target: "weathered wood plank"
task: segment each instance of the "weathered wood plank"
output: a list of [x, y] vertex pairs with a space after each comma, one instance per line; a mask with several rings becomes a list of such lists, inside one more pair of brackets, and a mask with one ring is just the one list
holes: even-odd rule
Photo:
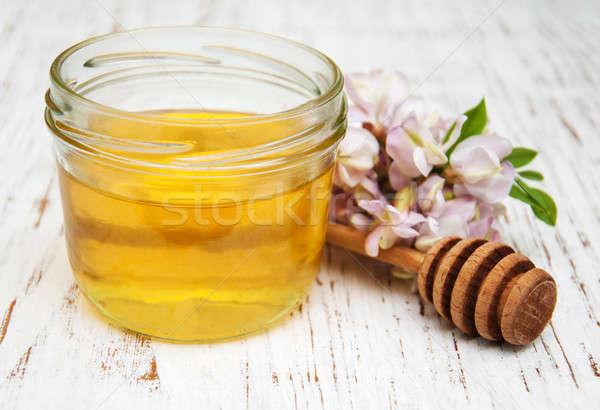
[[[0, 407], [5, 408], [84, 408], [138, 407], [155, 408], [353, 408], [520, 407], [547, 408], [551, 406], [586, 407], [600, 399], [600, 281], [597, 274], [600, 268], [600, 182], [595, 178], [600, 160], [600, 52], [597, 2], [532, 0], [527, 2], [506, 1], [478, 28], [500, 1], [457, 1], [299, 2], [184, 1], [159, 3], [112, 1], [84, 2], [69, 0], [50, 5], [38, 0], [27, 2], [4, 2], [0, 23], [0, 144], [0, 250]], [[418, 91], [448, 113], [464, 110], [485, 94], [494, 128], [520, 145], [532, 146], [541, 152], [535, 166], [547, 176], [545, 186], [558, 202], [559, 220], [555, 230], [537, 222], [526, 207], [510, 203], [503, 229], [507, 242], [556, 276], [560, 301], [551, 325], [532, 345], [518, 348], [466, 337], [437, 316], [431, 306], [424, 305], [405, 282], [392, 279], [384, 265], [326, 246], [319, 278], [303, 305], [282, 326], [246, 340], [214, 345], [174, 345], [127, 334], [105, 324], [81, 295], [68, 268], [50, 138], [41, 119], [49, 64], [64, 47], [90, 36], [119, 29], [160, 24], [200, 24], [234, 26], [271, 32], [306, 42], [328, 53], [347, 71], [383, 66], [403, 70], [416, 85], [426, 79]]]

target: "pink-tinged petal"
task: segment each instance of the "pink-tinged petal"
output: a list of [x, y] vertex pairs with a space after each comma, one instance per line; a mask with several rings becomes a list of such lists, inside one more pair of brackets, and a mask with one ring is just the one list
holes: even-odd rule
[[418, 133], [419, 129], [419, 123], [417, 115], [415, 111], [411, 111], [404, 119], [401, 124], [403, 129], [408, 132], [411, 132]]
[[395, 104], [391, 104], [389, 107], [389, 113], [387, 117], [387, 123], [389, 124], [389, 128], [403, 124], [407, 117], [411, 111], [411, 106], [416, 106], [415, 101], [420, 99], [417, 97], [408, 96], [403, 100]]
[[334, 181], [336, 185], [346, 189], [353, 188], [370, 173], [378, 159], [379, 149], [379, 144], [375, 137], [368, 131], [364, 129], [356, 127], [348, 127], [346, 135], [340, 144], [337, 155], [337, 163]]
[[392, 229], [395, 234], [399, 237], [404, 238], [410, 238], [418, 236], [418, 233], [415, 229], [402, 225], [398, 226], [392, 226]]
[[456, 216], [458, 218], [464, 223], [474, 218], [475, 212], [476, 201], [467, 197], [463, 197], [447, 201], [445, 204], [442, 213], [442, 217], [452, 216]]
[[482, 147], [494, 154], [500, 161], [507, 156], [512, 150], [512, 143], [507, 139], [494, 134], [483, 134], [481, 135], [476, 135], [468, 138], [459, 144], [456, 148], [452, 156], [456, 155], [460, 156], [462, 152], [471, 150], [477, 147]]
[[389, 106], [389, 112], [385, 121], [389, 129], [393, 127], [401, 125], [401, 124], [405, 117], [405, 113], [403, 108], [404, 104], [402, 103], [399, 103]]
[[450, 161], [451, 166], [454, 170], [466, 184], [471, 184], [476, 183], [497, 173], [501, 170], [499, 159], [490, 151], [479, 145], [468, 150], [458, 152], [458, 155], [452, 154]]
[[434, 165], [443, 165], [447, 163], [448, 159], [444, 152], [442, 151], [441, 147], [431, 142], [426, 141], [424, 147], [425, 154], [427, 159], [428, 163]]
[[463, 220], [465, 219], [459, 215], [453, 214], [439, 218], [439, 225], [440, 223], [439, 232], [440, 236], [458, 236], [462, 238], [467, 238], [467, 223]]
[[504, 162], [502, 165], [502, 171], [490, 177], [484, 179], [475, 184], [466, 185], [467, 190], [475, 197], [485, 202], [492, 203], [499, 202], [507, 198], [514, 180], [515, 172], [513, 166], [508, 162]]
[[427, 212], [423, 211], [429, 216], [438, 217], [442, 214], [446, 201], [444, 197], [443, 191], [439, 191], [436, 195], [433, 201], [431, 208]]
[[454, 151], [451, 155], [449, 160], [452, 167], [457, 169], [461, 169], [468, 164], [471, 159], [473, 155], [472, 151], [476, 148], [483, 148], [479, 146], [474, 147], [468, 146], [464, 144], [468, 139], [457, 145]]
[[396, 191], [394, 195], [394, 200], [393, 204], [395, 208], [402, 212], [408, 211], [416, 204], [417, 198], [415, 183], [411, 183]]
[[[435, 113], [428, 116], [423, 119], [419, 119], [413, 111], [402, 121], [402, 127], [405, 132], [406, 139], [414, 148], [412, 152], [412, 160], [415, 166], [419, 171], [421, 175], [427, 176], [435, 165], [441, 165], [447, 163], [447, 158], [443, 150], [432, 133], [439, 132], [435, 130], [436, 124], [440, 123], [439, 116]], [[434, 128], [430, 128], [433, 124]]]
[[338, 156], [343, 157], [366, 156], [372, 162], [374, 157], [379, 153], [379, 144], [376, 138], [367, 130], [363, 128], [354, 126], [349, 126], [344, 137], [340, 144], [338, 151]]
[[387, 204], [384, 200], [360, 200], [358, 203], [359, 207], [360, 207], [367, 211], [368, 213], [381, 219], [386, 208]]
[[345, 157], [339, 156], [337, 160], [347, 167], [352, 168], [358, 171], [363, 171], [363, 176], [368, 171], [372, 169], [375, 164], [375, 156], [369, 156], [367, 152], [364, 151], [353, 155], [354, 156], [349, 157]]
[[352, 105], [348, 109], [347, 115], [348, 123], [352, 124], [353, 123], [359, 123], [368, 122], [370, 119], [367, 113], [360, 107], [356, 105]]
[[477, 205], [478, 210], [479, 218], [486, 218], [490, 216], [495, 216], [494, 213], [494, 206], [491, 204], [483, 202], [479, 202]]
[[387, 128], [391, 125], [390, 121], [393, 119], [398, 107], [402, 105], [406, 99], [408, 94], [408, 83], [403, 75], [396, 73], [390, 73], [384, 72], [381, 68], [368, 73], [353, 73], [346, 76], [346, 91], [351, 101], [357, 106], [359, 106], [368, 117], [368, 122], [374, 122], [376, 126]]
[[420, 208], [423, 212], [428, 213], [438, 209], [445, 201], [441, 191], [445, 183], [445, 179], [436, 174], [432, 174], [418, 187], [417, 191], [418, 203]]
[[367, 230], [371, 225], [373, 221], [372, 219], [367, 216], [363, 214], [358, 213], [354, 213], [356, 214], [351, 215], [350, 220], [351, 225], [356, 228], [363, 231]]
[[490, 216], [494, 217], [494, 219], [501, 215], [506, 214], [506, 206], [501, 203], [488, 203], [480, 201], [477, 206], [479, 210], [479, 217], [484, 218]]
[[495, 153], [500, 160], [502, 160], [512, 152], [513, 146], [511, 141], [494, 133], [488, 136], [486, 134], [486, 141], [484, 145], [487, 149]]
[[427, 217], [424, 222], [421, 226], [419, 230], [420, 235], [430, 235], [434, 234], [435, 236], [439, 236], [439, 223], [437, 219], [432, 217]]
[[347, 167], [340, 163], [336, 163], [335, 182], [337, 186], [344, 187], [354, 187], [360, 182], [364, 175], [363, 172], [350, 167]]
[[382, 195], [377, 182], [369, 178], [365, 177], [366, 178], [363, 178], [359, 184], [362, 187], [370, 194], [375, 198], [380, 198]]
[[428, 217], [425, 222], [421, 226], [418, 237], [415, 241], [414, 246], [419, 250], [425, 252], [442, 237], [439, 234], [439, 225], [438, 221], [434, 218]]
[[400, 126], [396, 126], [391, 128], [388, 132], [386, 140], [386, 152], [395, 160], [399, 160], [403, 159], [406, 160], [410, 159], [412, 155], [412, 151], [414, 147], [404, 129]]
[[492, 223], [494, 219], [491, 215], [490, 217], [481, 218], [476, 221], [472, 222], [468, 224], [468, 237], [474, 237], [483, 238], [487, 235], [490, 230]]
[[351, 102], [363, 112], [350, 113], [349, 120], [354, 121], [371, 122], [377, 127], [385, 130], [396, 124], [399, 124], [404, 116], [403, 106], [412, 99], [409, 93], [409, 83], [403, 75], [397, 72], [384, 72], [381, 68], [367, 73], [352, 73], [345, 76], [346, 92]]
[[420, 96], [409, 95], [394, 105], [392, 110], [388, 119], [390, 126], [400, 125], [403, 124], [410, 115], [415, 112], [422, 112], [426, 109], [424, 99]]
[[364, 90], [360, 89], [366, 87], [365, 75], [361, 73], [352, 73], [345, 76], [345, 84], [346, 93], [353, 103], [360, 107], [363, 111], [368, 112], [372, 112], [375, 108], [375, 104], [367, 99], [363, 98]]
[[419, 213], [410, 211], [401, 211], [389, 204], [386, 208], [391, 222], [396, 225], [398, 224], [402, 224], [410, 226], [423, 222], [425, 219], [425, 217]]
[[456, 183], [453, 187], [453, 192], [456, 197], [460, 197], [464, 196], [471, 195], [464, 184]]
[[396, 242], [397, 236], [392, 228], [388, 226], [385, 226], [383, 230], [379, 241], [379, 245], [381, 249], [389, 249], [394, 246], [395, 242]]
[[[456, 124], [453, 129], [449, 136], [448, 140], [443, 144], [443, 148], [445, 152], [450, 146], [454, 144], [459, 137], [464, 123], [467, 118], [465, 115], [459, 115], [454, 122], [451, 122], [448, 128], [452, 126], [452, 124]], [[441, 143], [446, 134], [445, 130], [441, 136], [442, 140], [438, 141]]]
[[454, 122], [455, 121], [443, 118], [435, 111], [436, 116], [430, 115], [429, 126], [430, 132], [433, 137], [435, 143], [441, 145], [442, 142], [447, 132]]
[[334, 180], [334, 184], [341, 187], [348, 186], [349, 184], [348, 182], [350, 178], [347, 171], [344, 166], [339, 163], [335, 163]]
[[384, 228], [383, 226], [377, 226], [374, 230], [367, 235], [365, 242], [365, 250], [366, 254], [372, 257], [376, 257], [379, 252], [379, 245], [381, 236], [383, 232]]
[[433, 167], [431, 164], [429, 164], [426, 158], [425, 151], [420, 147], [415, 147], [413, 151], [413, 161], [416, 167], [423, 176], [428, 176]]
[[410, 226], [413, 226], [424, 222], [428, 219], [425, 216], [419, 213], [415, 212], [409, 212], [407, 216], [405, 218], [405, 223]]
[[500, 165], [500, 160], [504, 155], [512, 150], [512, 146], [509, 141], [504, 138], [494, 135], [483, 134], [470, 137], [459, 144], [450, 159], [450, 164], [465, 185], [470, 185], [479, 183], [493, 177], [503, 169]]
[[385, 210], [388, 214], [388, 219], [389, 219], [394, 223], [398, 223], [398, 221], [403, 220], [405, 215], [405, 214], [401, 212], [396, 208], [392, 205], [388, 204], [387, 206], [386, 204]]
[[402, 166], [399, 162], [395, 161], [390, 165], [388, 172], [389, 180], [390, 184], [394, 190], [398, 191], [405, 187], [409, 185], [411, 181], [411, 178], [405, 175], [402, 170]]
[[418, 232], [414, 229], [412, 227], [425, 221], [425, 217], [419, 213], [413, 212], [401, 212], [389, 205], [386, 209], [389, 220], [389, 224], [397, 236], [404, 238], [410, 238], [418, 235]]
[[407, 133], [416, 145], [423, 146], [427, 143], [435, 144], [436, 142], [429, 125], [433, 120], [429, 117], [438, 118], [438, 114], [433, 114], [420, 121], [415, 112], [411, 112], [402, 123], [402, 126]]
[[501, 163], [502, 168], [501, 174], [506, 178], [512, 181], [514, 181], [515, 176], [516, 172], [512, 163], [508, 161], [505, 161]]
[[396, 170], [400, 172], [404, 175], [410, 178], [420, 177], [421, 173], [416, 167], [413, 159], [413, 152], [415, 148], [410, 141], [409, 137], [402, 128], [398, 126], [389, 130], [386, 141], [386, 151], [391, 158], [396, 162]]

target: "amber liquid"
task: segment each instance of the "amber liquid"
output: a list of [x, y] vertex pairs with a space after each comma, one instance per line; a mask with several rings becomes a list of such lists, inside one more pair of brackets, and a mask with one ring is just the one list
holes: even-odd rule
[[104, 182], [101, 189], [81, 181], [59, 166], [59, 173], [65, 221], [65, 231], [69, 256], [76, 278], [84, 294], [113, 322], [120, 326], [142, 333], [167, 339], [186, 341], [214, 340], [239, 336], [263, 329], [284, 317], [300, 302], [315, 279], [324, 242], [331, 175], [331, 168], [315, 179], [278, 194], [251, 200], [211, 203], [193, 198], [196, 187], [189, 186], [190, 198], [180, 195], [177, 204], [152, 201], [152, 174], [137, 180], [136, 190], [143, 199], [121, 188], [123, 181]]

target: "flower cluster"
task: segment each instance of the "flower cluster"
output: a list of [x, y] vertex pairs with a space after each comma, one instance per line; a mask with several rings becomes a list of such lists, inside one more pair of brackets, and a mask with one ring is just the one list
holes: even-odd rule
[[556, 221], [556, 208], [551, 198], [542, 191], [529, 187], [520, 177], [540, 180], [542, 175], [535, 171], [521, 171], [518, 176], [514, 169], [528, 163], [537, 155], [535, 151], [524, 148], [514, 148], [509, 140], [487, 129], [487, 115], [484, 99], [475, 107], [461, 115], [445, 119], [436, 112], [417, 112], [407, 79], [401, 74], [376, 70], [367, 74], [351, 74], [346, 76], [346, 90], [351, 103], [348, 113], [348, 127], [346, 135], [339, 148], [334, 180], [334, 193], [333, 219], [368, 232], [365, 249], [370, 256], [377, 256], [379, 249], [388, 249], [398, 242], [425, 251], [443, 236], [478, 237], [499, 240], [497, 217], [505, 211], [502, 203], [509, 195], [529, 204], [537, 216], [551, 225]]

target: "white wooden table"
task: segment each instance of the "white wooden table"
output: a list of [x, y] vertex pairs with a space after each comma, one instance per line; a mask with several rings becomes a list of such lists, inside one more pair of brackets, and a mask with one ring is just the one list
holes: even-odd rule
[[[0, 409], [65, 408], [173, 408], [412, 408], [465, 407], [532, 408], [597, 406], [600, 395], [600, 185], [598, 181], [600, 116], [600, 3], [596, 1], [519, 0], [439, 1], [426, 0], [261, 2], [233, 1], [27, 1], [1, 0], [0, 23]], [[551, 324], [537, 341], [521, 349], [466, 337], [438, 317], [431, 306], [423, 306], [408, 284], [391, 278], [385, 267], [360, 258], [360, 263], [375, 275], [376, 281], [343, 251], [327, 246], [317, 282], [299, 311], [280, 327], [246, 340], [210, 345], [181, 345], [164, 343], [126, 334], [103, 323], [83, 298], [73, 280], [65, 252], [61, 211], [50, 138], [42, 119], [43, 95], [48, 85], [47, 71], [54, 56], [67, 46], [93, 35], [138, 26], [176, 24], [236, 26], [283, 35], [315, 46], [332, 56], [345, 72], [381, 66], [403, 70], [426, 96], [448, 113], [463, 111], [485, 94], [494, 127], [518, 145], [530, 146], [542, 152], [534, 164], [546, 175], [546, 188], [556, 199], [560, 211], [555, 230], [535, 220], [527, 207], [512, 202], [503, 228], [507, 242], [555, 275], [559, 288], [559, 304]]]

